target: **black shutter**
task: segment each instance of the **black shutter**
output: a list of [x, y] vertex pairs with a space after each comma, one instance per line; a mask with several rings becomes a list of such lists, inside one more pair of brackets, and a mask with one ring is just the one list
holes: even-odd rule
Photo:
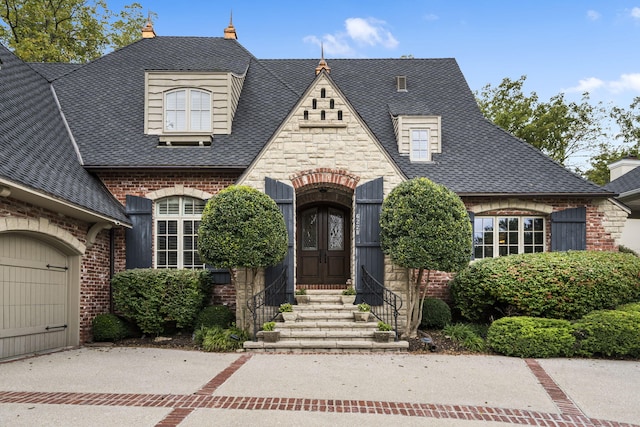
[[152, 200], [136, 196], [126, 195], [126, 212], [132, 223], [132, 228], [126, 230], [126, 269], [143, 268], [152, 268]]
[[475, 217], [475, 213], [470, 211], [467, 211], [470, 220], [472, 233], [471, 252], [471, 260], [475, 260], [475, 249], [474, 244], [475, 238], [474, 240], [475, 234], [475, 220], [474, 222]]
[[[356, 251], [355, 285], [357, 290], [361, 290], [362, 265], [373, 278], [384, 285], [384, 256], [380, 244], [380, 216], [383, 199], [383, 178], [381, 177], [356, 187], [355, 239]], [[382, 301], [382, 295], [366, 295], [365, 299], [372, 305], [380, 305]]]
[[282, 272], [286, 268], [287, 281], [286, 292], [286, 296], [278, 295], [267, 296], [268, 301], [280, 301], [278, 304], [286, 298], [289, 302], [293, 302], [294, 284], [294, 233], [293, 228], [294, 218], [293, 199], [294, 191], [292, 187], [282, 182], [265, 177], [265, 193], [271, 197], [277, 204], [284, 217], [288, 235], [288, 251], [283, 261], [278, 265], [266, 268], [265, 273], [265, 286], [271, 284]]
[[580, 207], [554, 212], [551, 215], [551, 251], [582, 250], [586, 250], [586, 207]]

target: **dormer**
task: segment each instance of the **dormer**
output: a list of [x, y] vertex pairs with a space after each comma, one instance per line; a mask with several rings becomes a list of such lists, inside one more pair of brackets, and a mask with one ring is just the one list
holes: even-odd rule
[[145, 134], [159, 136], [159, 146], [181, 146], [188, 145], [210, 146], [215, 135], [231, 134], [233, 121], [246, 73], [240, 76], [230, 72], [196, 71], [146, 71], [145, 76]]
[[427, 162], [432, 161], [433, 154], [441, 153], [441, 117], [433, 115], [415, 115], [391, 114], [392, 120], [397, 142], [398, 150], [401, 155], [409, 155], [411, 162]]

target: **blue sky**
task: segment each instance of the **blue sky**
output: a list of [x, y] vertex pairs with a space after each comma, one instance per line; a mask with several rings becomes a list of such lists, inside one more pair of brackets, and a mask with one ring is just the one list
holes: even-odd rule
[[[485, 1], [425, 0], [365, 1], [343, 0], [304, 1], [246, 0], [186, 0], [182, 1], [139, 0], [145, 11], [153, 11], [158, 15], [154, 24], [157, 35], [167, 36], [221, 36], [229, 21], [231, 11], [240, 42], [258, 58], [319, 58], [320, 42], [324, 44], [325, 56], [330, 63], [331, 58], [394, 58], [406, 55], [423, 58], [456, 57], [472, 91], [478, 90], [487, 84], [498, 85], [505, 76], [514, 79], [527, 75], [526, 92], [536, 91], [543, 101], [563, 91], [569, 100], [579, 100], [583, 91], [590, 91], [592, 100], [609, 102], [627, 109], [635, 96], [640, 96], [640, 0], [500, 0]], [[107, 2], [113, 10], [130, 1], [112, 0]]]

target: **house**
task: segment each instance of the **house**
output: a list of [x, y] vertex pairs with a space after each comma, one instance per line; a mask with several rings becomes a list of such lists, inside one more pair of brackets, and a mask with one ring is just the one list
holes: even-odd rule
[[[364, 267], [372, 277], [402, 296], [410, 273], [386, 260], [379, 246], [378, 215], [383, 198], [401, 181], [423, 175], [454, 190], [466, 204], [474, 227], [474, 255], [475, 259], [518, 253], [576, 249], [615, 250], [627, 213], [610, 199], [615, 194], [582, 179], [485, 119], [454, 59], [257, 59], [238, 42], [231, 24], [220, 37], [159, 37], [147, 26], [141, 40], [87, 64], [26, 64], [0, 45], [0, 320], [0, 358], [90, 341], [92, 318], [110, 309], [110, 276], [128, 268], [204, 268], [197, 252], [197, 229], [205, 201], [232, 183], [250, 185], [275, 198], [287, 221], [290, 251], [282, 265], [265, 270], [261, 280], [268, 283], [285, 267], [289, 294], [299, 285], [343, 285], [352, 279], [358, 288]], [[243, 308], [248, 296], [232, 290], [221, 273], [214, 297], [216, 301]], [[431, 293], [446, 298], [446, 272]]]
[[604, 188], [619, 195], [615, 198], [629, 208], [630, 212], [629, 216], [622, 230], [622, 235], [618, 243], [640, 254], [640, 241], [637, 236], [640, 236], [640, 167], [640, 160], [634, 157], [622, 159], [609, 165], [610, 173], [610, 182]]

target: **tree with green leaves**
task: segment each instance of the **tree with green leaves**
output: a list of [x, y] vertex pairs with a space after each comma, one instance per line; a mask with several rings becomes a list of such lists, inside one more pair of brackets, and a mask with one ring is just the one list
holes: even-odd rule
[[201, 259], [206, 263], [215, 267], [229, 269], [233, 286], [238, 292], [237, 269], [246, 268], [251, 271], [251, 279], [245, 282], [245, 295], [253, 295], [255, 291], [255, 279], [259, 269], [275, 265], [283, 260], [288, 250], [288, 237], [284, 218], [273, 199], [251, 187], [234, 185], [223, 190], [209, 200], [203, 212], [198, 234], [198, 246]]
[[0, 41], [15, 52], [18, 57], [28, 62], [65, 62], [84, 63], [102, 56], [106, 51], [128, 45], [141, 37], [141, 30], [148, 19], [142, 14], [142, 6], [138, 3], [133, 3], [124, 7], [121, 11], [115, 12], [108, 9], [106, 0], [5, 0], [0, 3]]
[[620, 131], [614, 138], [620, 142], [615, 147], [608, 143], [604, 143], [600, 145], [599, 153], [593, 157], [590, 162], [590, 169], [585, 172], [585, 176], [593, 182], [600, 185], [604, 185], [610, 181], [610, 176], [608, 166], [616, 161], [628, 157], [640, 157], [640, 97], [635, 97], [628, 109], [621, 108], [616, 106], [611, 109], [610, 116], [618, 126]]
[[[431, 271], [457, 272], [469, 263], [472, 244], [472, 228], [464, 203], [454, 192], [425, 178], [414, 178], [397, 186], [383, 202], [380, 220], [382, 249], [396, 265], [415, 270], [415, 281], [408, 284], [407, 295], [407, 327], [404, 336], [415, 337], [422, 318], [424, 300], [427, 293]], [[424, 286], [423, 282], [425, 271], [427, 275]]]
[[522, 76], [517, 80], [505, 79], [497, 86], [486, 85], [476, 96], [480, 109], [487, 118], [508, 132], [537, 148], [561, 164], [566, 165], [571, 156], [596, 147], [604, 132], [602, 125], [607, 110], [601, 103], [590, 105], [588, 93], [584, 93], [580, 103], [566, 101], [563, 93], [554, 96], [547, 102], [541, 101], [535, 91], [526, 96], [522, 90], [527, 76]]

